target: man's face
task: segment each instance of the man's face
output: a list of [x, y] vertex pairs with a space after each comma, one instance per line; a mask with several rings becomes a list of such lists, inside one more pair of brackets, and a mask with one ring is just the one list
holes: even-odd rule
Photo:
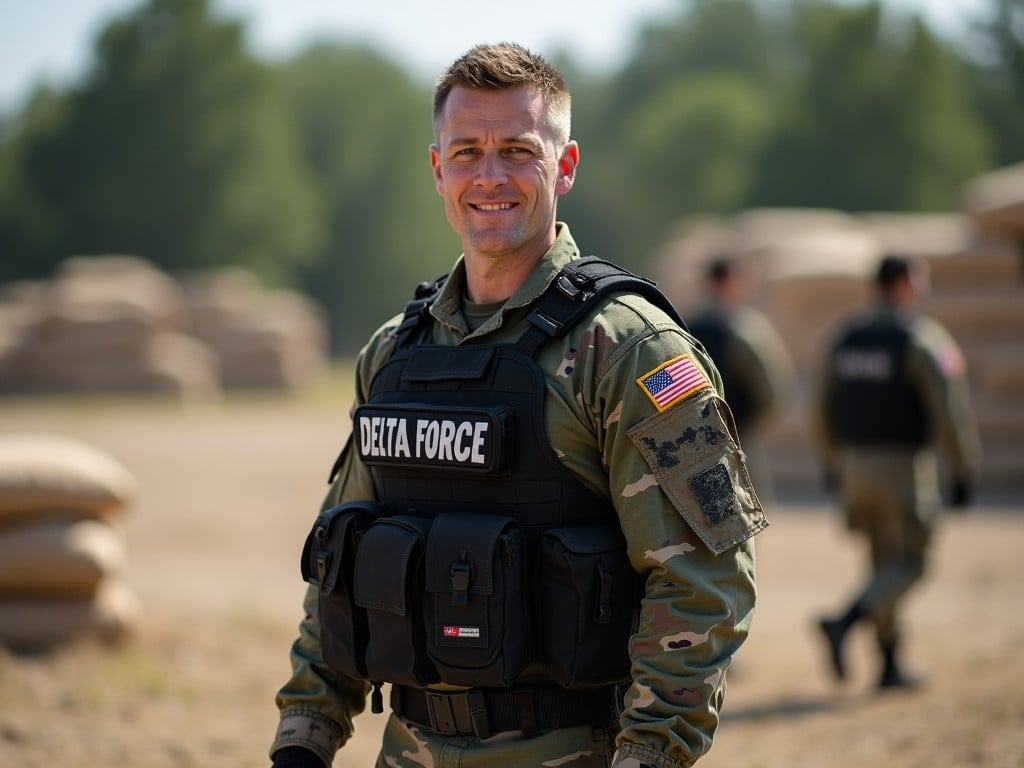
[[540, 258], [555, 240], [556, 197], [571, 190], [579, 154], [575, 141], [559, 147], [546, 119], [547, 115], [542, 97], [531, 89], [483, 90], [456, 86], [450, 93], [437, 127], [437, 144], [431, 146], [430, 155], [438, 193], [444, 198], [447, 220], [461, 240], [467, 258]]

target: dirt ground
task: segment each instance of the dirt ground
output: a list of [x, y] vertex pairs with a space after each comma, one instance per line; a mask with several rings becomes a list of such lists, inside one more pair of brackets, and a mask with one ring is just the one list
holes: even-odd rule
[[[143, 603], [144, 617], [136, 635], [118, 647], [81, 642], [44, 656], [15, 656], [0, 650], [0, 765], [34, 768], [267, 766], [266, 751], [278, 719], [273, 695], [288, 673], [287, 651], [298, 623], [303, 586], [298, 575], [298, 551], [324, 491], [327, 472], [346, 432], [347, 394], [336, 392], [295, 399], [254, 397], [186, 406], [142, 400], [0, 399], [0, 432], [54, 432], [86, 440], [113, 455], [139, 479], [142, 496], [127, 517], [129, 582]], [[843, 689], [831, 682], [813, 625], [814, 616], [843, 602], [862, 572], [861, 551], [846, 537], [825, 501], [775, 505], [769, 512], [774, 525], [759, 539], [760, 602], [752, 636], [735, 662], [719, 737], [701, 768], [941, 768], [946, 765], [1024, 768], [1024, 498], [984, 499], [968, 514], [945, 519], [936, 545], [933, 572], [910, 602], [908, 657], [931, 677], [924, 692], [878, 695], [871, 689], [875, 673], [870, 636], [863, 632], [852, 639], [853, 678]], [[357, 721], [357, 736], [334, 763], [342, 767], [372, 766], [382, 717], [366, 714]]]

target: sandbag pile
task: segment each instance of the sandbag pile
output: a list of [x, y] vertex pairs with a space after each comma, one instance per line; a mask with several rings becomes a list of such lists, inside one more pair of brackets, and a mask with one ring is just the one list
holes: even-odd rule
[[216, 359], [204, 346], [180, 332], [184, 322], [181, 289], [173, 279], [141, 259], [125, 256], [74, 257], [62, 263], [53, 279], [28, 295], [22, 305], [22, 326], [17, 347], [10, 351], [0, 371], [0, 381], [5, 390], [29, 392], [95, 392], [154, 391], [186, 396], [206, 394], [217, 388]]
[[1017, 238], [1018, 242], [1024, 238], [1024, 163], [1020, 163], [983, 174], [970, 181], [966, 186], [963, 195], [962, 209], [971, 217], [978, 229], [984, 232], [1009, 235]]
[[870, 212], [854, 215], [826, 209], [748, 209], [729, 218], [693, 217], [681, 221], [659, 254], [653, 276], [686, 316], [705, 301], [707, 264], [718, 255], [732, 255], [746, 265], [756, 287], [751, 302], [769, 316], [783, 337], [798, 371], [798, 391], [792, 394], [792, 407], [773, 423], [767, 439], [779, 488], [818, 487], [820, 462], [809, 419], [810, 400], [825, 350], [843, 321], [871, 305], [871, 278], [883, 253], [897, 253], [926, 259], [931, 267], [932, 290], [920, 308], [943, 323], [964, 349], [984, 450], [983, 479], [990, 485], [1020, 488], [1024, 475], [1020, 447], [1024, 434], [1024, 163], [980, 176], [965, 187], [963, 210], [928, 214]]
[[239, 268], [222, 268], [199, 274], [183, 280], [187, 332], [213, 350], [219, 362], [222, 385], [228, 389], [295, 389], [304, 386], [325, 370], [328, 357], [326, 323], [321, 311], [308, 297], [293, 291], [264, 289], [252, 273]]
[[136, 481], [119, 463], [103, 452], [87, 444], [63, 436], [44, 434], [0, 434], [0, 644], [16, 652], [42, 652], [69, 641], [90, 637], [112, 642], [126, 638], [137, 624], [141, 611], [138, 599], [125, 580], [126, 556], [122, 519], [137, 495]]
[[265, 290], [252, 273], [239, 269], [215, 270], [178, 281], [143, 260], [128, 256], [73, 257], [62, 263], [51, 281], [11, 283], [0, 290], [0, 392], [158, 392], [186, 398], [209, 396], [225, 389], [295, 389], [305, 386], [328, 366], [327, 324], [313, 301], [295, 292]]

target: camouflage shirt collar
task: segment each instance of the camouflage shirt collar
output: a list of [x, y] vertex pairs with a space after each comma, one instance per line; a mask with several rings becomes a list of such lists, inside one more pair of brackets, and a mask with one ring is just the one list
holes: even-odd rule
[[556, 225], [556, 240], [522, 285], [503, 305], [501, 311], [497, 313], [474, 333], [470, 334], [461, 310], [466, 281], [464, 256], [460, 256], [444, 284], [438, 297], [431, 307], [431, 315], [439, 322], [464, 336], [478, 336], [500, 328], [504, 314], [511, 310], [527, 306], [537, 299], [554, 279], [565, 264], [579, 256], [579, 250], [566, 224], [559, 221]]

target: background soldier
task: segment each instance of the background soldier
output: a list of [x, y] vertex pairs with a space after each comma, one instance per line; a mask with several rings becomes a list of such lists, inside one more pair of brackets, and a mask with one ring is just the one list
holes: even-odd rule
[[[556, 221], [556, 199], [573, 187], [580, 149], [570, 138], [570, 97], [559, 72], [518, 45], [476, 47], [452, 65], [434, 89], [435, 142], [430, 152], [436, 187], [464, 250], [449, 276], [419, 290], [415, 301], [373, 336], [357, 360], [355, 419], [359, 425], [336, 464], [333, 484], [303, 553], [307, 613], [292, 651], [293, 676], [277, 694], [282, 719], [271, 752], [276, 768], [329, 765], [348, 737], [373, 683], [373, 709], [382, 708], [379, 683], [391, 682], [391, 709], [377, 766], [535, 766], [684, 768], [710, 749], [725, 694], [725, 672], [750, 628], [755, 600], [753, 535], [768, 525], [747, 477], [715, 367], [681, 327], [670, 304], [652, 286], [604, 263], [582, 259], [566, 225]], [[441, 451], [417, 454], [418, 437], [437, 429]]]
[[938, 445], [947, 457], [952, 477], [951, 505], [963, 508], [969, 501], [979, 466], [980, 447], [969, 400], [964, 357], [950, 335], [936, 321], [913, 313], [913, 306], [930, 285], [926, 262], [891, 256], [882, 259], [875, 280], [880, 303], [872, 313], [852, 323], [841, 335], [828, 356], [818, 397], [818, 421], [828, 463], [825, 477], [839, 477], [849, 528], [866, 537], [872, 569], [870, 579], [842, 615], [819, 620], [833, 670], [839, 680], [845, 677], [843, 645], [848, 630], [863, 618], [874, 622], [881, 661], [880, 688], [913, 687], [922, 680], [906, 672], [899, 663], [899, 608], [906, 591], [923, 576], [935, 521], [941, 510]]
[[762, 431], [771, 416], [779, 412], [789, 401], [795, 387], [795, 370], [790, 356], [781, 337], [765, 315], [747, 304], [750, 290], [749, 279], [743, 268], [734, 258], [720, 257], [710, 263], [707, 270], [708, 302], [696, 316], [687, 319], [687, 328], [704, 345], [722, 376], [725, 397], [734, 416], [755, 488], [763, 503], [774, 497], [774, 484], [762, 442]]

